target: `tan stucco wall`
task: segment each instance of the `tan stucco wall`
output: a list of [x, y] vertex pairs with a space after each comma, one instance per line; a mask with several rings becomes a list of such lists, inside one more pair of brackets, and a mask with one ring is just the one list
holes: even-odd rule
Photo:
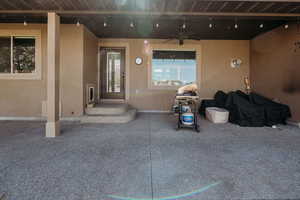
[[[23, 24], [0, 24], [0, 32], [15, 29], [19, 30], [26, 29], [40, 29], [42, 33], [41, 37], [42, 43], [42, 80], [4, 80], [0, 79], [0, 91], [1, 95], [0, 102], [0, 117], [39, 117], [43, 115], [42, 110], [42, 102], [46, 100], [47, 60], [47, 25], [31, 24], [25, 27]], [[69, 116], [78, 116], [83, 114], [83, 87], [82, 83], [83, 53], [83, 26], [78, 27], [74, 25], [61, 25], [61, 66], [61, 78], [60, 76], [61, 84], [61, 96], [62, 116], [66, 117]]]
[[[217, 90], [221, 89], [227, 91], [240, 89], [244, 89], [244, 85], [243, 81], [245, 76], [249, 76], [249, 65], [250, 54], [249, 56], [250, 46], [249, 41], [213, 40], [206, 40], [202, 41], [185, 41], [185, 47], [196, 49], [200, 57], [198, 64], [198, 84], [200, 88], [199, 93], [202, 98], [211, 98]], [[113, 44], [115, 46], [124, 46], [126, 43], [129, 50], [129, 66], [126, 73], [129, 73], [129, 103], [140, 110], [160, 110], [165, 111], [170, 110], [173, 100], [175, 94], [175, 90], [150, 89], [148, 86], [149, 68], [148, 64], [149, 60], [149, 51], [147, 51], [147, 45], [144, 44], [144, 40], [138, 39], [99, 39], [99, 46], [109, 46]], [[176, 40], [173, 45], [171, 42], [165, 43], [166, 40], [148, 40], [150, 46], [158, 46], [163, 45], [160, 47], [172, 46], [172, 49], [179, 47]], [[242, 67], [234, 69], [229, 66], [232, 58], [240, 58], [243, 62]], [[143, 58], [143, 64], [138, 67], [135, 63], [135, 58], [139, 56]], [[184, 46], [179, 48], [185, 48]]]
[[299, 33], [298, 34], [296, 25], [292, 25], [287, 30], [280, 27], [274, 30], [259, 36], [251, 41], [251, 83], [253, 90], [267, 96], [267, 97], [277, 99], [282, 102], [289, 105], [292, 111], [293, 120], [300, 122], [300, 51], [294, 53], [294, 43], [300, 40]]
[[82, 75], [83, 71], [83, 26], [78, 27], [74, 25], [61, 25], [61, 73], [60, 77], [61, 83], [61, 105], [62, 103], [61, 111], [63, 117], [78, 116], [82, 115], [84, 111], [82, 106], [84, 97], [83, 92], [83, 79]]
[[84, 28], [83, 44], [84, 48], [83, 54], [84, 52], [83, 60], [83, 92], [84, 96], [83, 101], [83, 105], [85, 108], [86, 104], [86, 94], [87, 84], [93, 84], [96, 86], [95, 91], [95, 98], [97, 98], [98, 94], [98, 38], [86, 28]]

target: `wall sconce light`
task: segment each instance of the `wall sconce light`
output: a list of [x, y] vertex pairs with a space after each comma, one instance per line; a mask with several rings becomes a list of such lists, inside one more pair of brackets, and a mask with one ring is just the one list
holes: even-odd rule
[[242, 60], [240, 59], [232, 59], [231, 62], [231, 67], [234, 68], [239, 68], [241, 66], [242, 62]]

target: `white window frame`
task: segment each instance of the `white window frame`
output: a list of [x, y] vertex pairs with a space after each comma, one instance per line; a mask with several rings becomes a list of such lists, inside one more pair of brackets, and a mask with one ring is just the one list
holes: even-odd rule
[[201, 53], [201, 47], [195, 48], [195, 46], [193, 45], [186, 45], [180, 46], [177, 44], [153, 44], [149, 46], [148, 61], [148, 87], [149, 89], [168, 90], [175, 90], [181, 87], [182, 87], [182, 85], [174, 86], [161, 86], [153, 85], [152, 76], [152, 67], [153, 51], [157, 50], [176, 51], [192, 51], [196, 52], [196, 78], [195, 83], [198, 84], [200, 80], [199, 74], [200, 69]]
[[12, 80], [10, 79], [23, 80], [41, 80], [42, 76], [42, 67], [41, 65], [42, 61], [41, 34], [41, 30], [34, 30], [30, 29], [32, 30], [0, 30], [0, 37], [31, 37], [35, 38], [35, 72], [31, 73], [13, 73], [12, 71], [9, 73], [0, 73], [0, 79], [7, 79]]

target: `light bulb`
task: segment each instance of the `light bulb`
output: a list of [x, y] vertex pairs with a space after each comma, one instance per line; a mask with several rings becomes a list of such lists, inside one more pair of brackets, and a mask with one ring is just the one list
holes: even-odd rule
[[156, 23], [155, 27], [156, 25], [156, 28], [159, 28], [160, 24], [159, 26], [159, 23]]
[[184, 29], [186, 28], [186, 24], [184, 23], [182, 26], [183, 30]]
[[80, 22], [78, 21], [77, 20], [76, 26], [79, 27], [80, 26]]
[[130, 24], [131, 29], [132, 28], [134, 27], [134, 23], [132, 21]]
[[24, 21], [23, 25], [24, 23], [24, 26], [27, 26], [28, 25], [26, 21]]
[[259, 27], [262, 28], [264, 27], [264, 24], [260, 24]]
[[235, 24], [234, 27], [236, 29], [238, 29], [238, 24]]
[[106, 27], [107, 25], [106, 21], [105, 23], [104, 21], [103, 26]]
[[288, 29], [289, 27], [288, 23], [287, 25], [286, 23], [284, 26], [285, 29]]
[[213, 24], [211, 22], [209, 25], [209, 28], [212, 28], [213, 26]]

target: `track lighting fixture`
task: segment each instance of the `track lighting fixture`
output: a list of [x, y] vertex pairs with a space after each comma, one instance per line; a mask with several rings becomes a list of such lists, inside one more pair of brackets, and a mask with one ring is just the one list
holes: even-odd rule
[[237, 17], [236, 19], [235, 17], [235, 23], [234, 28], [237, 29], [238, 29]]
[[285, 29], [288, 29], [289, 27], [288, 23], [287, 25], [286, 23], [284, 26]]
[[260, 28], [264, 28], [264, 24], [263, 23], [259, 25]]
[[130, 24], [131, 29], [132, 28], [134, 27], [134, 23], [132, 21]]

